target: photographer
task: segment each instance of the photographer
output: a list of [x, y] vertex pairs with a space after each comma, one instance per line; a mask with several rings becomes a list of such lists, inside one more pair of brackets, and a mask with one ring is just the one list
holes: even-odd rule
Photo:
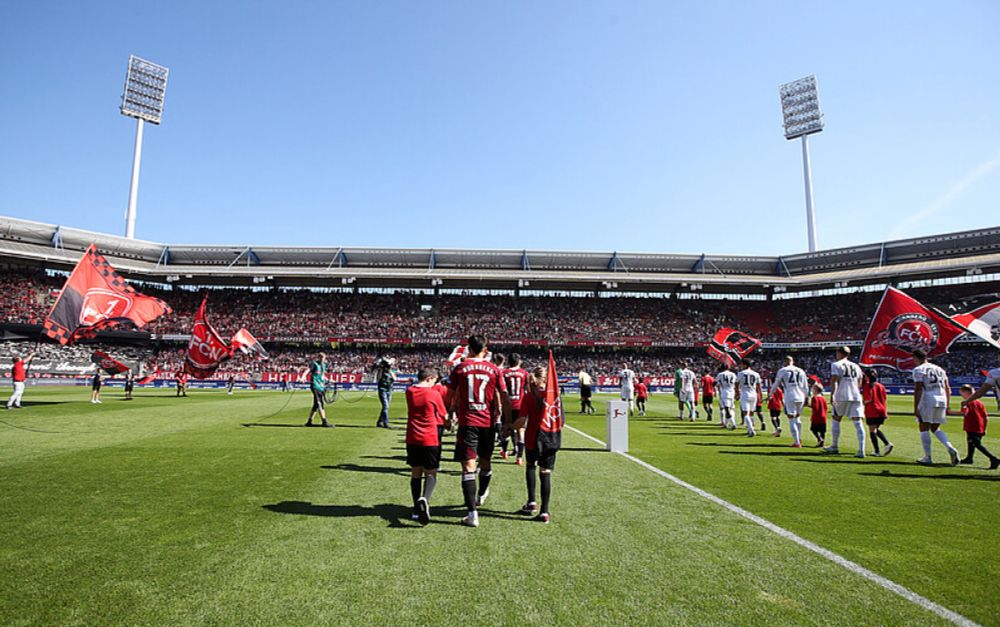
[[375, 426], [388, 429], [390, 428], [389, 421], [389, 411], [394, 383], [396, 379], [395, 359], [383, 356], [378, 359], [372, 369], [377, 386], [378, 395], [381, 406], [381, 410], [377, 422]]

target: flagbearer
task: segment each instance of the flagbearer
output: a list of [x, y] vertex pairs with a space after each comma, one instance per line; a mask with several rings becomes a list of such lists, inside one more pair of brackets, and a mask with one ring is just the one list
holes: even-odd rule
[[188, 376], [183, 367], [180, 367], [175, 374], [176, 392], [176, 397], [187, 397], [187, 376]]
[[548, 525], [551, 518], [549, 510], [551, 494], [551, 480], [557, 453], [561, 446], [561, 432], [565, 419], [561, 403], [557, 376], [552, 354], [550, 351], [548, 367], [537, 366], [530, 376], [528, 393], [522, 402], [522, 411], [520, 421], [527, 421], [526, 435], [527, 459], [526, 475], [527, 501], [521, 512], [532, 516], [538, 508], [535, 498], [536, 479], [535, 472], [538, 466], [541, 486], [541, 507], [536, 520]]
[[125, 400], [132, 400], [133, 396], [134, 384], [135, 380], [133, 371], [130, 367], [130, 369], [126, 371], [124, 386], [124, 396]]
[[24, 360], [18, 355], [13, 356], [12, 376], [13, 392], [6, 405], [6, 409], [17, 408], [22, 408], [21, 401], [25, 388], [28, 366], [35, 356], [35, 352], [30, 352]]
[[100, 400], [100, 394], [102, 383], [100, 368], [98, 368], [92, 379], [92, 393], [90, 402], [93, 404], [99, 404], [103, 401]]
[[315, 425], [312, 421], [314, 414], [318, 413], [322, 421], [321, 426], [331, 428], [334, 426], [327, 421], [325, 409], [326, 373], [327, 366], [325, 353], [318, 353], [317, 359], [310, 363], [309, 368], [309, 381], [313, 399], [313, 403], [305, 427], [311, 427]]

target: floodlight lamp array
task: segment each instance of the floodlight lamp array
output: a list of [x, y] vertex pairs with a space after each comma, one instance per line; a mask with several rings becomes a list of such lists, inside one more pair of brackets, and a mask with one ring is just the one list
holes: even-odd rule
[[121, 113], [128, 116], [138, 118], [156, 124], [160, 123], [163, 111], [168, 74], [168, 68], [153, 63], [132, 55], [129, 61], [121, 107]]
[[824, 124], [819, 102], [816, 77], [811, 75], [804, 78], [782, 85], [779, 89], [784, 121], [785, 137], [789, 140], [806, 135], [819, 132], [823, 129]]

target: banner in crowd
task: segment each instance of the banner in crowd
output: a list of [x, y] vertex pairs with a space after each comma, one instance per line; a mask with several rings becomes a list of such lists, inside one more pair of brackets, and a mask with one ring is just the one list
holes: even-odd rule
[[762, 344], [760, 340], [740, 331], [729, 328], [721, 328], [715, 334], [707, 349], [707, 354], [726, 365], [734, 368], [738, 361], [751, 353]]
[[43, 323], [43, 334], [63, 345], [70, 344], [79, 339], [94, 337], [99, 330], [120, 326], [143, 327], [149, 322], [173, 310], [160, 299], [140, 294], [121, 277], [92, 244], [86, 251], [68, 278], [56, 301]]
[[130, 369], [127, 365], [115, 359], [103, 351], [94, 351], [91, 356], [92, 362], [107, 373], [112, 376], [126, 372]]
[[185, 358], [184, 371], [194, 377], [200, 379], [204, 379], [210, 377], [226, 359], [230, 358], [232, 353], [230, 347], [207, 321], [206, 315], [207, 293], [195, 314], [192, 332]]
[[949, 348], [967, 329], [945, 315], [927, 307], [901, 291], [887, 286], [866, 335], [859, 363], [868, 366], [883, 366], [902, 371], [909, 371], [916, 367], [911, 353], [919, 348], [930, 358], [947, 353]]
[[996, 302], [978, 308], [970, 312], [953, 316], [951, 319], [968, 330], [973, 335], [977, 336], [994, 347], [1000, 349], [1000, 302]]

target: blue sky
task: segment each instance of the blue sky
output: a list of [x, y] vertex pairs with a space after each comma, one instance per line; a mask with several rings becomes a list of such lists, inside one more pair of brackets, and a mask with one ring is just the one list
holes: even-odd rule
[[830, 247], [1000, 224], [1000, 3], [994, 2], [592, 2], [5, 2], [0, 14], [0, 213], [100, 231], [122, 232], [135, 123], [117, 112], [127, 58], [130, 52], [171, 67], [163, 126], [146, 128], [136, 236], [157, 241], [202, 243], [534, 248], [773, 254], [799, 252], [806, 248], [800, 147], [782, 136], [777, 86], [816, 73], [827, 127], [811, 141], [820, 247]]

